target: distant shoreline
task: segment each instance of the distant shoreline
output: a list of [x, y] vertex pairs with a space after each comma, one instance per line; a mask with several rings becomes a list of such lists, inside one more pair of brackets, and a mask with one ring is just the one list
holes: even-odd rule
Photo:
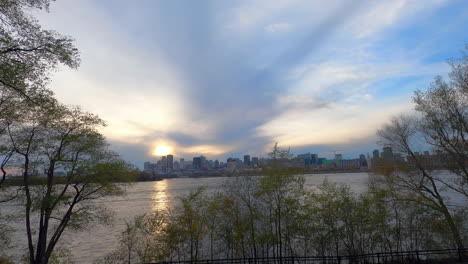
[[[168, 175], [166, 176], [158, 175], [153, 178], [147, 179], [133, 180], [128, 182], [146, 182], [161, 181], [165, 179], [173, 179], [196, 178], [218, 178], [222, 177], [245, 176], [261, 176], [266, 173], [250, 173], [228, 174], [211, 174], [213, 175], [198, 172], [200, 173], [193, 175], [188, 175], [180, 177], [175, 175]], [[356, 169], [352, 170], [321, 170], [302, 172], [296, 172], [295, 175], [303, 175], [326, 174], [335, 174], [352, 173], [371, 172], [371, 170], [365, 170]], [[15, 177], [13, 178], [7, 178], [5, 182], [5, 186], [22, 186], [22, 181], [21, 177]], [[33, 177], [31, 184], [34, 185], [38, 185], [43, 184], [44, 178], [40, 177]]]
[[[352, 170], [320, 170], [304, 172], [295, 173], [296, 175], [325, 174], [335, 174], [354, 173], [367, 173], [372, 171], [368, 169], [364, 170], [358, 169], [354, 169]], [[260, 176], [265, 175], [261, 173], [257, 174], [247, 174], [239, 173], [241, 174], [221, 175], [192, 175], [185, 177], [170, 177], [173, 178], [211, 178], [222, 177], [243, 176]], [[165, 179], [167, 178], [162, 178]]]

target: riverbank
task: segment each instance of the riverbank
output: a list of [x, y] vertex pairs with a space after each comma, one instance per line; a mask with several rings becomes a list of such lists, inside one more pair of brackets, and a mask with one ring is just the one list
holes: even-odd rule
[[[244, 176], [260, 176], [268, 174], [266, 171], [258, 171], [254, 173], [252, 172], [245, 173], [241, 172], [235, 173], [204, 173], [200, 172], [200, 173], [193, 174], [183, 177], [169, 177], [172, 178], [208, 178], [221, 177]], [[372, 171], [368, 169], [363, 170], [361, 169], [350, 169], [332, 170], [329, 169], [325, 170], [309, 170], [305, 171], [301, 170], [293, 171], [297, 175], [332, 174], [337, 174], [358, 173], [367, 173]]]

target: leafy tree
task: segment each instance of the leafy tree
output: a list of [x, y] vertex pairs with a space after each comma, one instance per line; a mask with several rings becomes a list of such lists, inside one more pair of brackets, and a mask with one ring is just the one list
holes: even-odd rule
[[[103, 136], [96, 130], [105, 123], [96, 116], [82, 111], [76, 107], [66, 107], [58, 103], [53, 97], [53, 93], [45, 87], [49, 81], [49, 73], [62, 64], [75, 69], [80, 62], [77, 49], [73, 46], [73, 40], [54, 31], [42, 29], [35, 18], [28, 14], [28, 10], [37, 9], [48, 11], [50, 0], [5, 0], [0, 2], [0, 152], [2, 159], [0, 165], [1, 176], [0, 183], [2, 201], [7, 201], [13, 198], [20, 198], [24, 205], [26, 230], [28, 241], [28, 259], [30, 263], [46, 263], [53, 258], [58, 241], [66, 229], [76, 229], [96, 220], [108, 220], [98, 206], [88, 201], [111, 195], [121, 194], [124, 190], [124, 186], [113, 181], [128, 181], [130, 166], [119, 159], [116, 154], [108, 150], [108, 146]], [[2, 186], [7, 175], [6, 166], [21, 168], [23, 172], [23, 180], [17, 196], [10, 196], [5, 190], [13, 190]]]
[[304, 178], [300, 176], [295, 175], [295, 173], [288, 168], [282, 166], [282, 161], [290, 157], [289, 150], [280, 149], [276, 143], [273, 152], [269, 154], [272, 159], [272, 169], [268, 170], [266, 176], [260, 178], [257, 190], [254, 194], [263, 202], [264, 210], [264, 214], [268, 215], [269, 223], [268, 223], [271, 228], [270, 234], [274, 240], [274, 245], [273, 252], [274, 256], [282, 257], [285, 254], [292, 254], [292, 248], [290, 242], [292, 240], [291, 227], [299, 215], [298, 214], [304, 189]]
[[[75, 69], [80, 62], [77, 48], [73, 47], [72, 39], [50, 30], [43, 30], [36, 20], [26, 12], [32, 9], [40, 9], [48, 11], [50, 0], [5, 0], [0, 2], [0, 137], [6, 133], [6, 125], [5, 118], [18, 117], [18, 110], [30, 107], [30, 102], [35, 102], [39, 104], [44, 100], [51, 100], [53, 93], [45, 87], [49, 80], [49, 73], [61, 63]], [[0, 189], [7, 175], [5, 168], [12, 155], [11, 149], [0, 146], [0, 155], [2, 159], [0, 165], [1, 176], [0, 181]], [[0, 201], [7, 201], [12, 198], [8, 196]]]
[[[2, 0], [0, 4], [0, 137], [6, 132], [6, 126], [5, 117], [19, 116], [17, 110], [30, 107], [27, 101], [40, 103], [45, 99], [51, 99], [53, 93], [45, 87], [49, 80], [49, 73], [61, 63], [75, 69], [80, 63], [78, 51], [73, 45], [72, 39], [50, 30], [43, 30], [35, 18], [28, 14], [26, 10], [37, 9], [48, 11], [50, 0]], [[4, 181], [6, 176], [5, 167], [12, 155], [10, 149], [0, 146], [0, 157], [2, 155], [0, 187]]]
[[199, 259], [201, 252], [203, 236], [206, 234], [206, 209], [205, 211], [206, 200], [204, 194], [205, 187], [200, 187], [195, 191], [191, 192], [187, 195], [180, 197], [181, 204], [178, 210], [176, 210], [172, 223], [171, 231], [176, 232], [170, 236], [177, 236], [181, 238], [180, 242], [182, 247], [182, 252], [189, 252], [189, 259], [192, 261]]
[[[119, 159], [116, 154], [108, 150], [108, 145], [97, 129], [105, 123], [96, 116], [82, 111], [76, 107], [66, 107], [52, 100], [39, 105], [35, 101], [28, 109], [22, 109], [18, 116], [7, 120], [8, 142], [4, 144], [11, 147], [14, 154], [14, 165], [24, 171], [20, 196], [23, 202], [30, 263], [48, 263], [54, 249], [63, 233], [67, 229], [79, 229], [91, 222], [108, 220], [101, 206], [90, 201], [113, 195], [122, 194], [125, 186], [114, 181], [129, 181], [131, 167]], [[36, 183], [32, 182], [37, 177]]]
[[35, 91], [44, 89], [48, 81], [48, 73], [61, 63], [73, 68], [77, 67], [79, 63], [78, 51], [73, 45], [72, 39], [61, 35], [52, 30], [43, 30], [36, 20], [26, 12], [26, 10], [37, 9], [48, 10], [50, 0], [5, 0], [0, 2], [0, 91], [14, 91], [21, 95], [28, 97]]
[[257, 231], [258, 233], [256, 223], [259, 219], [260, 214], [259, 209], [259, 204], [255, 196], [255, 192], [258, 187], [259, 183], [257, 177], [249, 176], [238, 176], [232, 178], [225, 183], [224, 189], [227, 196], [237, 200], [241, 210], [246, 212], [246, 217], [248, 224], [249, 234], [245, 234], [249, 239], [249, 243], [251, 246], [251, 256], [255, 258], [260, 255], [258, 253]]
[[133, 222], [125, 222], [126, 227], [120, 236], [119, 247], [101, 260], [98, 260], [97, 263], [125, 263], [129, 264], [134, 263], [144, 263], [160, 261], [167, 259], [168, 255], [167, 249], [164, 244], [165, 240], [166, 231], [165, 227], [167, 220], [165, 213], [161, 212], [154, 212], [153, 214], [136, 216], [133, 220]]

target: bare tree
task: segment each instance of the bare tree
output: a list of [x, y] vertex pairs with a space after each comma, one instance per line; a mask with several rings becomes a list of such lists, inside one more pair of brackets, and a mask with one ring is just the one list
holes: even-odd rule
[[381, 139], [382, 143], [390, 145], [398, 151], [410, 157], [413, 161], [413, 166], [408, 166], [395, 171], [389, 176], [387, 183], [396, 185], [399, 190], [398, 200], [405, 201], [425, 206], [429, 210], [434, 210], [443, 215], [445, 221], [451, 232], [455, 245], [459, 248], [464, 248], [463, 240], [460, 234], [460, 231], [456, 224], [452, 213], [447, 204], [447, 199], [443, 194], [440, 185], [438, 185], [438, 177], [424, 164], [422, 155], [416, 155], [414, 148], [418, 140], [422, 135], [416, 117], [401, 116], [394, 118], [387, 124], [377, 132]]
[[439, 76], [436, 77], [434, 82], [428, 90], [424, 91], [416, 91], [414, 99], [416, 106], [416, 110], [423, 115], [420, 121], [422, 134], [426, 142], [432, 146], [435, 150], [442, 154], [445, 169], [450, 171], [457, 176], [455, 179], [439, 179], [440, 182], [455, 191], [464, 195], [468, 198], [468, 54], [468, 44], [460, 59], [448, 61], [452, 69], [449, 75], [450, 79], [448, 83]]

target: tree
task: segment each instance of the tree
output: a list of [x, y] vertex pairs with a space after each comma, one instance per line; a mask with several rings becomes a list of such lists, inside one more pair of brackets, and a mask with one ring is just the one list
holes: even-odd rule
[[[402, 199], [411, 201], [442, 214], [458, 248], [463, 248], [464, 244], [459, 230], [454, 219], [454, 212], [447, 205], [447, 199], [444, 195], [444, 190], [447, 188], [468, 197], [468, 86], [468, 44], [459, 59], [449, 61], [451, 68], [449, 75], [450, 80], [447, 84], [441, 76], [437, 76], [431, 86], [425, 91], [417, 90], [414, 97], [415, 109], [420, 115], [419, 117], [402, 116], [394, 118], [377, 132], [384, 144], [389, 144], [407, 156], [411, 162], [411, 166], [400, 167], [398, 172], [394, 173], [388, 182], [394, 184], [401, 188], [399, 194]], [[414, 150], [418, 143], [432, 146], [438, 158], [442, 163], [442, 168], [453, 173], [449, 175], [439, 175], [432, 170], [441, 168], [428, 163], [423, 156], [416, 154]]]
[[419, 120], [420, 128], [426, 142], [432, 146], [440, 155], [444, 164], [444, 168], [450, 171], [457, 176], [455, 179], [437, 179], [442, 183], [453, 190], [464, 195], [468, 198], [468, 44], [463, 52], [461, 58], [449, 61], [451, 67], [451, 71], [449, 75], [450, 81], [447, 83], [441, 76], [437, 76], [429, 89], [425, 91], [417, 90], [414, 97], [415, 108], [423, 117]]
[[96, 263], [125, 263], [129, 264], [134, 263], [145, 263], [161, 261], [165, 260], [170, 254], [165, 246], [166, 232], [165, 226], [167, 221], [166, 216], [163, 212], [155, 212], [152, 214], [147, 215], [147, 214], [136, 216], [133, 220], [133, 222], [126, 222], [126, 228], [121, 234], [119, 242], [119, 247]]
[[[17, 116], [16, 109], [29, 107], [26, 101], [40, 102], [45, 98], [52, 97], [53, 93], [46, 88], [49, 78], [49, 73], [61, 63], [75, 69], [79, 64], [79, 58], [78, 51], [73, 45], [72, 39], [49, 30], [43, 30], [34, 18], [24, 11], [30, 9], [40, 9], [48, 11], [50, 0], [5, 0], [0, 2], [0, 137], [6, 132], [6, 124], [4, 117]], [[0, 145], [0, 157], [2, 155], [0, 188], [6, 177], [5, 165], [12, 155]]]
[[258, 221], [259, 215], [259, 205], [256, 199], [255, 195], [255, 191], [258, 186], [258, 179], [252, 176], [236, 176], [227, 181], [226, 182], [224, 188], [227, 195], [239, 201], [238, 203], [247, 211], [248, 226], [249, 230], [250, 241], [252, 250], [251, 255], [252, 257], [257, 258], [258, 254], [257, 236], [257, 232], [256, 221]]
[[415, 153], [414, 148], [418, 139], [422, 137], [418, 124], [418, 120], [414, 118], [406, 116], [401, 116], [394, 118], [381, 129], [377, 132], [383, 144], [387, 144], [393, 147], [398, 151], [408, 156], [414, 162], [414, 166], [406, 167], [404, 171], [396, 171], [387, 177], [387, 183], [395, 185], [399, 190], [398, 199], [424, 206], [429, 210], [433, 210], [441, 214], [444, 218], [448, 227], [450, 228], [454, 243], [459, 248], [464, 248], [463, 240], [455, 221], [453, 215], [447, 204], [447, 197], [444, 196], [443, 191], [437, 183], [441, 179], [431, 169], [427, 167], [423, 161], [424, 157]]
[[[37, 9], [48, 11], [50, 0], [2, 0], [0, 4], [0, 136], [5, 133], [6, 129], [5, 117], [17, 115], [16, 109], [29, 107], [26, 101], [41, 102], [45, 98], [50, 98], [54, 94], [46, 88], [49, 79], [49, 73], [61, 63], [75, 69], [80, 63], [78, 51], [73, 45], [72, 39], [50, 30], [43, 30], [33, 17], [27, 14], [26, 10]], [[4, 168], [10, 157], [9, 153], [4, 151], [0, 145], [0, 153], [3, 158], [1, 170], [2, 174], [0, 185], [4, 182], [6, 175]]]
[[[96, 130], [105, 123], [96, 116], [82, 111], [76, 107], [66, 107], [53, 100], [42, 102], [39, 106], [36, 101], [12, 119], [7, 119], [7, 126], [9, 145], [15, 154], [14, 165], [23, 170], [22, 188], [20, 195], [24, 204], [26, 229], [30, 263], [48, 263], [54, 249], [63, 233], [66, 229], [79, 229], [91, 222], [107, 220], [102, 207], [90, 201], [113, 195], [122, 194], [125, 186], [114, 182], [119, 181], [127, 181], [131, 179], [130, 174], [131, 166], [120, 160], [116, 154], [108, 150], [108, 145], [103, 136]], [[33, 235], [35, 229], [37, 237]], [[34, 225], [38, 225], [36, 231]]]
[[[98, 128], [105, 125], [101, 119], [76, 107], [67, 107], [60, 104], [53, 97], [53, 93], [45, 87], [49, 81], [49, 73], [61, 64], [75, 69], [79, 64], [78, 50], [74, 47], [72, 39], [50, 30], [43, 30], [35, 19], [26, 12], [32, 9], [40, 9], [48, 11], [50, 0], [5, 0], [0, 2], [0, 157], [0, 174], [1, 201], [7, 201], [13, 198], [21, 199], [24, 205], [26, 230], [30, 263], [48, 263], [59, 240], [65, 230], [80, 228], [96, 220], [107, 220], [106, 214], [94, 203], [89, 201], [123, 193], [124, 185], [114, 182], [129, 180], [131, 167], [110, 150], [104, 137], [98, 132]], [[22, 169], [23, 180], [17, 196], [10, 196], [5, 191], [13, 188], [2, 188], [7, 175], [6, 166], [11, 166]]]
[[259, 179], [257, 190], [254, 194], [263, 202], [264, 210], [263, 214], [268, 215], [269, 223], [271, 229], [270, 234], [274, 240], [273, 255], [281, 258], [284, 254], [293, 255], [293, 250], [291, 242], [292, 238], [291, 227], [294, 223], [298, 214], [304, 189], [304, 178], [300, 176], [295, 175], [294, 171], [288, 168], [283, 166], [282, 161], [289, 159], [291, 155], [288, 150], [280, 149], [276, 143], [271, 153], [269, 154], [272, 159], [272, 168], [267, 171], [267, 175]]
[[205, 208], [206, 202], [206, 198], [204, 194], [205, 187], [199, 187], [197, 190], [193, 191], [186, 195], [181, 197], [180, 198], [181, 205], [173, 216], [172, 223], [170, 229], [173, 234], [168, 235], [183, 238], [176, 241], [177, 246], [182, 246], [182, 251], [188, 252], [189, 254], [190, 261], [194, 261], [198, 260], [201, 253], [203, 238], [206, 232], [206, 212]]
[[48, 11], [50, 0], [2, 0], [0, 4], [0, 89], [3, 92], [7, 90], [14, 91], [20, 95], [28, 97], [35, 91], [44, 89], [48, 81], [48, 73], [61, 63], [73, 68], [77, 67], [79, 63], [78, 51], [73, 45], [72, 39], [61, 35], [53, 31], [47, 30], [43, 30], [34, 18], [27, 14], [25, 10], [32, 9], [40, 9]]

